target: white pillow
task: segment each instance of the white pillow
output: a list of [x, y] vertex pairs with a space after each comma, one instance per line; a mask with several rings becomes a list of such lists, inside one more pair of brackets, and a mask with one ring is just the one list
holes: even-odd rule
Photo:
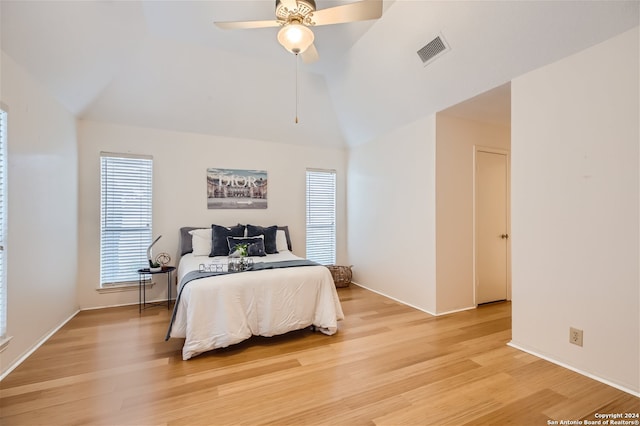
[[208, 256], [211, 254], [212, 246], [212, 231], [211, 227], [206, 229], [196, 229], [188, 232], [192, 236], [192, 240], [193, 256]]
[[285, 231], [283, 230], [277, 230], [276, 237], [276, 250], [279, 252], [285, 251], [289, 251], [287, 243]]

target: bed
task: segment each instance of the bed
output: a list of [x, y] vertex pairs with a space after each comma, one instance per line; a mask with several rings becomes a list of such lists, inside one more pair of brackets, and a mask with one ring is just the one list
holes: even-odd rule
[[[181, 227], [180, 236], [181, 256], [178, 267], [178, 294], [166, 338], [185, 338], [181, 357], [187, 360], [204, 352], [233, 345], [256, 335], [269, 337], [312, 326], [324, 334], [333, 335], [337, 330], [337, 324], [344, 316], [330, 271], [325, 267], [293, 255], [287, 227], [262, 227], [239, 225], [235, 227], [223, 227], [213, 224], [211, 228]], [[266, 248], [262, 253], [251, 252], [249, 257], [254, 263], [249, 271], [228, 273], [227, 269], [230, 241], [246, 241], [252, 237], [260, 249], [262, 239]], [[222, 245], [223, 236], [227, 247]]]

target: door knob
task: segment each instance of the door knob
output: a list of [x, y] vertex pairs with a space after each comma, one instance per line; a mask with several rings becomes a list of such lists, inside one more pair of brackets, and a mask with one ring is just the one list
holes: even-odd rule
[[509, 235], [507, 234], [501, 234], [501, 239], [508, 239], [509, 237]]

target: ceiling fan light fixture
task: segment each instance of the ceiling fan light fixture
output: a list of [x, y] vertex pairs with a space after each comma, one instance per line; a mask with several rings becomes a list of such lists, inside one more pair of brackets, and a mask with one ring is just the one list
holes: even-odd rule
[[314, 41], [314, 33], [306, 26], [296, 22], [292, 22], [285, 25], [279, 30], [277, 38], [280, 44], [288, 51], [297, 55], [304, 52]]

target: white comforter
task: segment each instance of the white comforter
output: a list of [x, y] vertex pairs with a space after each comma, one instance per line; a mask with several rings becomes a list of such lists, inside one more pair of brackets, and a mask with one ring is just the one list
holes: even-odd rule
[[[170, 337], [185, 338], [182, 359], [186, 360], [203, 352], [241, 342], [254, 335], [270, 337], [314, 325], [326, 334], [331, 335], [337, 331], [337, 321], [344, 317], [330, 271], [325, 266], [303, 266], [246, 272], [215, 276], [194, 280], [185, 286], [178, 302], [175, 319], [170, 331]], [[199, 264], [209, 264], [214, 260], [226, 264], [226, 258], [211, 258], [187, 254], [181, 258], [178, 270], [178, 284], [190, 270], [198, 270]], [[289, 252], [281, 253], [253, 259], [257, 261], [272, 262], [300, 258]]]

